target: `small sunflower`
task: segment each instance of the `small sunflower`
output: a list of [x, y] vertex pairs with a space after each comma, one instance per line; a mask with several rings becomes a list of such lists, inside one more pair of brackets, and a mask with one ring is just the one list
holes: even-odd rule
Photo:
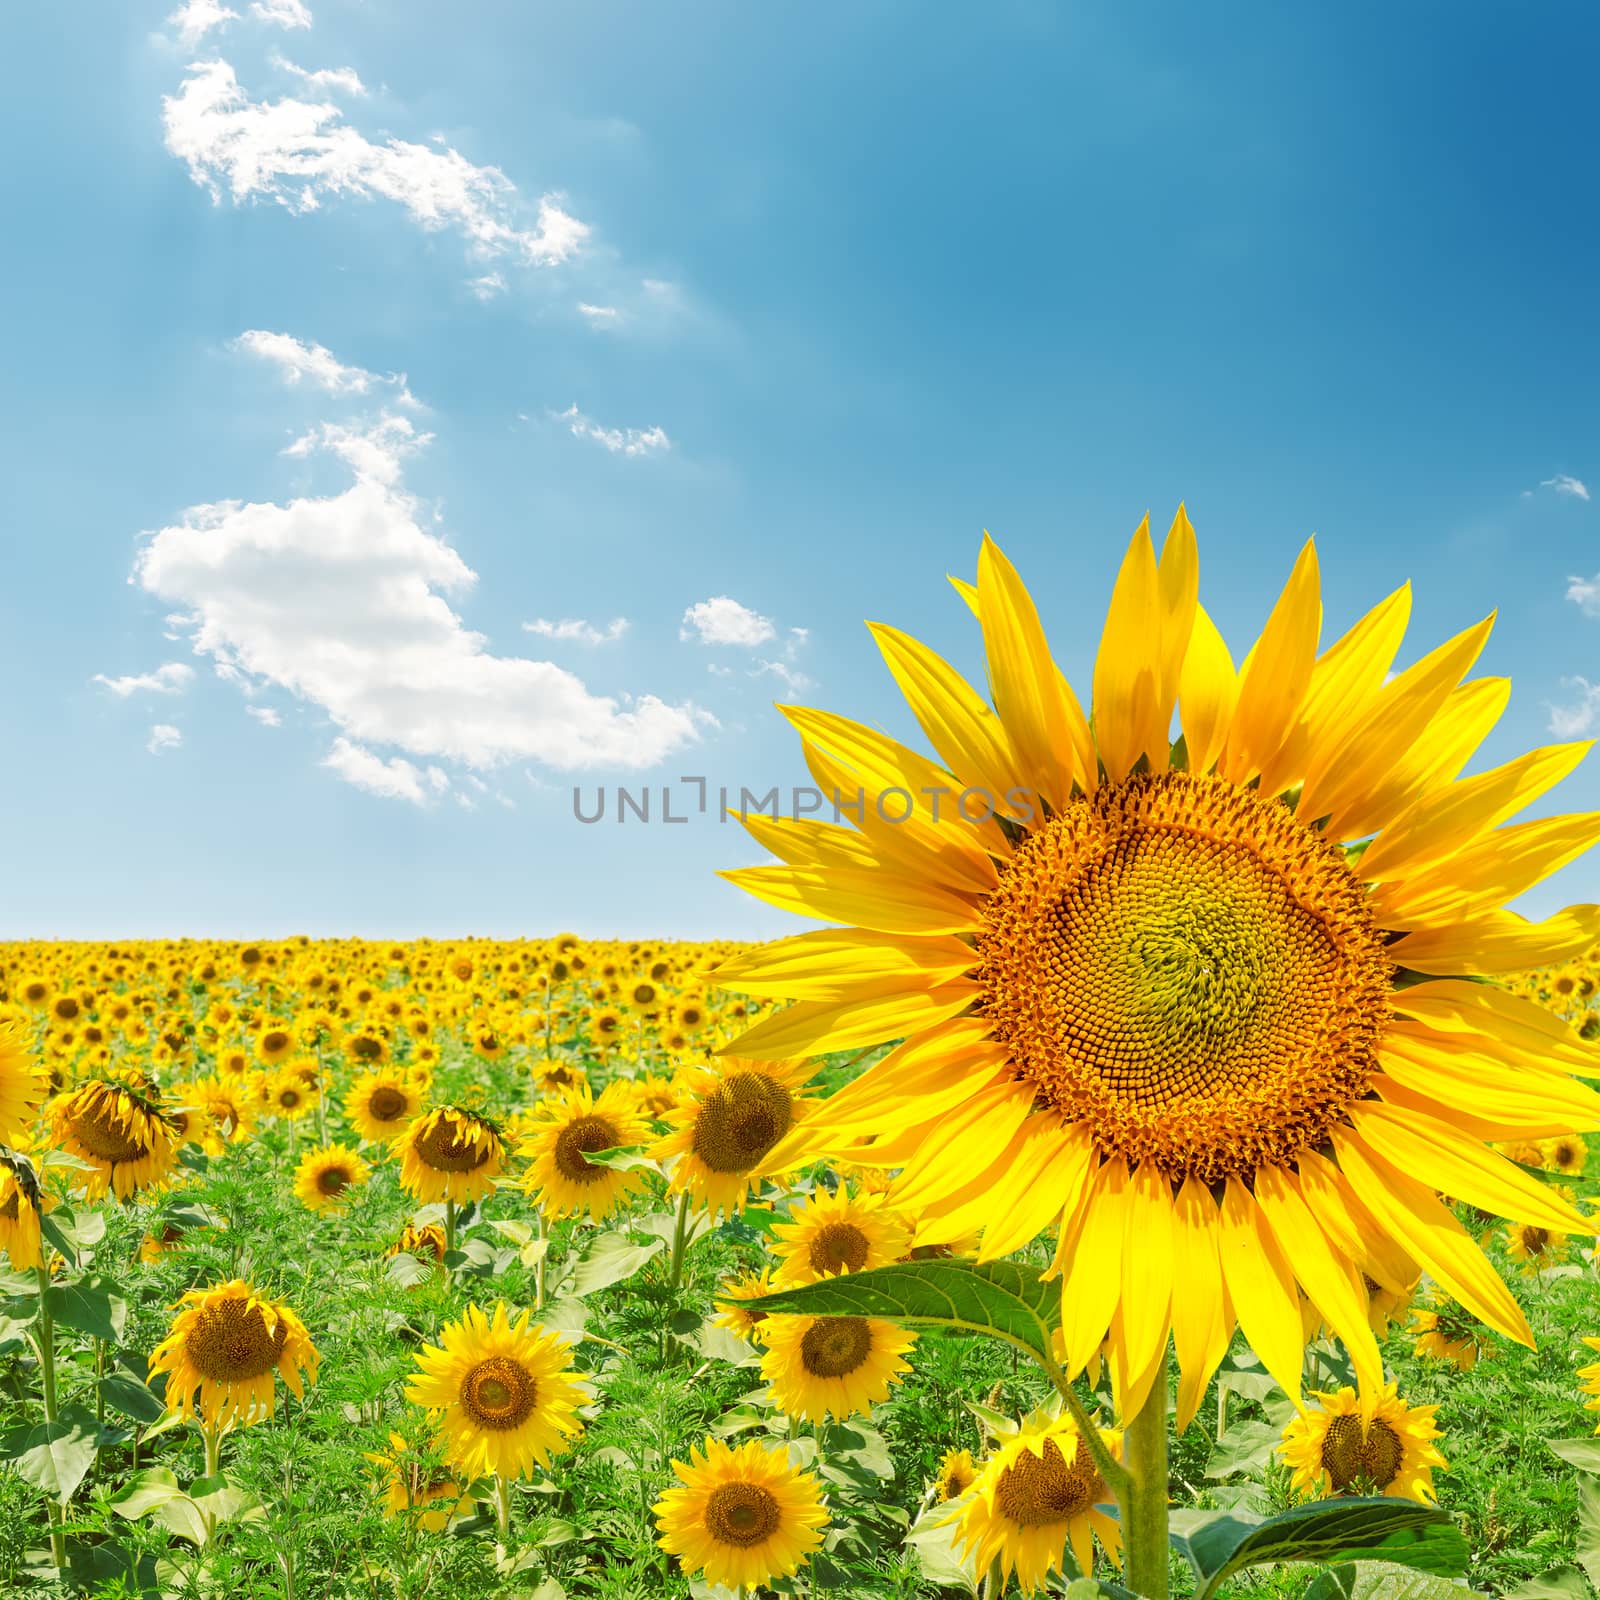
[[699, 1573], [707, 1584], [748, 1591], [794, 1575], [821, 1544], [828, 1513], [817, 1477], [791, 1464], [785, 1448], [752, 1439], [734, 1448], [717, 1439], [708, 1437], [702, 1448], [691, 1450], [689, 1463], [672, 1461], [679, 1484], [666, 1490], [653, 1508], [660, 1534], [659, 1546], [679, 1559], [685, 1573]]
[[547, 1468], [551, 1457], [565, 1452], [583, 1427], [575, 1412], [587, 1400], [584, 1391], [569, 1376], [572, 1349], [558, 1336], [531, 1322], [526, 1310], [512, 1323], [503, 1302], [498, 1302], [490, 1318], [477, 1306], [469, 1306], [462, 1320], [445, 1326], [439, 1346], [427, 1346], [415, 1357], [422, 1370], [408, 1381], [407, 1398], [437, 1415], [440, 1445], [449, 1464], [472, 1477], [490, 1474], [513, 1480], [527, 1474], [535, 1462]]
[[976, 1482], [979, 1470], [970, 1450], [963, 1448], [952, 1448], [943, 1455], [933, 1488], [933, 1499], [941, 1503], [959, 1498]]
[[681, 1102], [665, 1118], [675, 1129], [651, 1148], [655, 1159], [675, 1158], [667, 1185], [671, 1193], [686, 1192], [713, 1212], [739, 1212], [760, 1180], [766, 1155], [800, 1122], [804, 1105], [795, 1092], [813, 1070], [801, 1061], [755, 1061], [720, 1056], [712, 1066], [685, 1069]]
[[390, 1057], [390, 1048], [386, 1039], [377, 1029], [363, 1026], [350, 1029], [344, 1038], [344, 1051], [349, 1061], [364, 1069], [371, 1070], [385, 1065]]
[[1582, 1174], [1587, 1163], [1588, 1149], [1586, 1142], [1576, 1134], [1568, 1134], [1543, 1140], [1540, 1147], [1543, 1164], [1550, 1169], [1573, 1176]]
[[606, 1150], [645, 1144], [651, 1133], [621, 1082], [615, 1082], [596, 1099], [586, 1084], [560, 1093], [538, 1109], [519, 1150], [532, 1163], [523, 1178], [523, 1187], [554, 1218], [585, 1214], [598, 1223], [647, 1183], [647, 1168], [621, 1170], [590, 1162], [586, 1157]]
[[36, 1062], [23, 1027], [14, 1017], [0, 1017], [0, 1143], [16, 1144], [22, 1141], [31, 1130], [47, 1091], [46, 1076]]
[[291, 1120], [299, 1120], [313, 1110], [317, 1102], [318, 1094], [314, 1083], [308, 1083], [298, 1064], [291, 1063], [280, 1068], [267, 1078], [263, 1086], [262, 1104], [269, 1113]]
[[370, 1170], [366, 1161], [354, 1149], [338, 1144], [308, 1151], [298, 1162], [293, 1185], [294, 1195], [308, 1208], [315, 1211], [326, 1211], [341, 1208], [351, 1197], [349, 1190], [367, 1182]]
[[407, 1224], [387, 1253], [390, 1257], [405, 1253], [442, 1263], [447, 1248], [447, 1240], [444, 1228], [438, 1224], [417, 1225]]
[[550, 1094], [585, 1086], [587, 1082], [586, 1074], [581, 1067], [565, 1061], [550, 1059], [535, 1068], [535, 1080], [542, 1094]]
[[259, 1111], [258, 1105], [234, 1081], [220, 1076], [195, 1081], [189, 1088], [191, 1099], [205, 1114], [209, 1123], [207, 1149], [213, 1154], [219, 1154], [227, 1144], [244, 1142], [253, 1131]]
[[1567, 1236], [1540, 1225], [1525, 1222], [1508, 1224], [1506, 1231], [1506, 1251], [1510, 1258], [1521, 1263], [1525, 1275], [1534, 1276], [1557, 1261], [1565, 1252]]
[[392, 1430], [388, 1435], [390, 1448], [385, 1452], [365, 1452], [367, 1459], [382, 1470], [381, 1484], [385, 1497], [384, 1514], [393, 1518], [415, 1518], [418, 1528], [434, 1533], [443, 1529], [453, 1517], [463, 1514], [472, 1503], [454, 1474], [413, 1446], [403, 1435]]
[[911, 1230], [903, 1221], [885, 1212], [883, 1194], [852, 1196], [842, 1188], [835, 1193], [818, 1192], [808, 1200], [802, 1199], [791, 1208], [789, 1221], [773, 1228], [781, 1263], [774, 1280], [779, 1289], [814, 1282], [824, 1277], [866, 1270], [902, 1259], [911, 1248]]
[[1368, 1321], [1375, 1338], [1379, 1340], [1386, 1338], [1392, 1324], [1399, 1320], [1408, 1310], [1418, 1285], [1414, 1283], [1401, 1292], [1382, 1284], [1363, 1274], [1363, 1284], [1368, 1300]]
[[758, 1271], [747, 1272], [735, 1278], [724, 1280], [719, 1286], [716, 1298], [715, 1325], [726, 1328], [746, 1338], [758, 1341], [762, 1338], [760, 1328], [768, 1313], [745, 1308], [740, 1302], [765, 1296], [775, 1291], [771, 1263], [764, 1263]]
[[343, 1108], [346, 1116], [362, 1139], [375, 1143], [390, 1143], [422, 1110], [423, 1097], [414, 1082], [403, 1072], [393, 1069], [366, 1072], [352, 1083], [343, 1100]]
[[247, 1425], [272, 1414], [275, 1402], [274, 1374], [279, 1373], [296, 1397], [303, 1398], [302, 1374], [314, 1380], [320, 1359], [303, 1323], [288, 1306], [260, 1295], [245, 1281], [236, 1279], [214, 1289], [189, 1291], [182, 1298], [167, 1339], [151, 1354], [150, 1374], [167, 1373], [167, 1404], [190, 1418], [198, 1416], [212, 1427], [235, 1419]]
[[1413, 1353], [1418, 1356], [1426, 1355], [1450, 1362], [1459, 1371], [1471, 1370], [1488, 1348], [1487, 1331], [1479, 1321], [1463, 1308], [1446, 1301], [1436, 1293], [1431, 1294], [1428, 1302], [1413, 1311], [1410, 1331], [1417, 1334]]
[[75, 1185], [91, 1198], [100, 1198], [109, 1187], [118, 1199], [124, 1200], [141, 1191], [164, 1183], [171, 1171], [178, 1144], [174, 1130], [152, 1086], [142, 1080], [138, 1085], [106, 1079], [91, 1079], [57, 1100], [51, 1110], [54, 1141], [69, 1153], [91, 1164], [90, 1170], [75, 1173]]
[[36, 1174], [28, 1160], [18, 1155], [0, 1152], [0, 1250], [8, 1259], [13, 1270], [21, 1272], [37, 1269], [43, 1261], [40, 1215], [48, 1206], [47, 1198], [41, 1196]]
[[491, 1192], [505, 1161], [505, 1145], [494, 1123], [460, 1106], [446, 1106], [418, 1115], [390, 1146], [402, 1161], [400, 1181], [404, 1188], [424, 1205], [444, 1200], [462, 1202], [478, 1199]]
[[[1070, 1543], [1077, 1564], [1084, 1573], [1093, 1572], [1093, 1539], [1096, 1535], [1112, 1560], [1119, 1558], [1120, 1535], [1117, 1523], [1098, 1507], [1113, 1498], [1070, 1416], [1029, 1422], [1003, 1442], [981, 1469], [965, 1506], [945, 1519], [958, 1522], [956, 1537], [982, 1572], [998, 1559], [1004, 1577], [1015, 1571], [1022, 1594], [1032, 1594], [1044, 1588], [1050, 1574], [1061, 1570], [1063, 1549]], [[1114, 1457], [1120, 1452], [1120, 1433], [1101, 1429], [1101, 1438]]]
[[1284, 1430], [1280, 1453], [1294, 1470], [1293, 1487], [1316, 1497], [1351, 1494], [1392, 1496], [1428, 1502], [1436, 1499], [1431, 1472], [1447, 1467], [1434, 1442], [1440, 1435], [1434, 1420], [1435, 1406], [1413, 1407], [1399, 1397], [1391, 1381], [1379, 1393], [1358, 1397], [1354, 1388], [1345, 1385], [1335, 1393], [1314, 1393], [1317, 1404], [1291, 1419]]
[[[1579, 1369], [1577, 1374], [1581, 1385], [1581, 1391], [1591, 1397], [1584, 1404], [1584, 1409], [1592, 1411], [1600, 1411], [1600, 1360], [1585, 1367]], [[1600, 1352], [1600, 1337], [1583, 1337], [1582, 1342], [1593, 1351]], [[1596, 1426], [1595, 1433], [1600, 1435], [1600, 1425]]]
[[256, 1043], [256, 1054], [259, 1061], [266, 1067], [276, 1067], [284, 1063], [294, 1051], [297, 1043], [293, 1030], [288, 1025], [273, 1025], [263, 1029]]
[[819, 1422], [829, 1415], [839, 1420], [869, 1412], [911, 1368], [902, 1356], [915, 1345], [917, 1334], [881, 1319], [852, 1316], [809, 1316], [775, 1315], [764, 1318], [760, 1333], [767, 1346], [760, 1371], [770, 1386], [775, 1404], [788, 1415]]
[[168, 1220], [164, 1222], [158, 1221], [145, 1236], [141, 1242], [139, 1253], [140, 1262], [152, 1264], [160, 1260], [163, 1255], [182, 1246], [187, 1230]]

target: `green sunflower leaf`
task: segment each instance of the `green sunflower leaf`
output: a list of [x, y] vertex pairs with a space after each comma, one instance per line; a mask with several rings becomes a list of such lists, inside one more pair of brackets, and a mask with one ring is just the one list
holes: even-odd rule
[[127, 1303], [117, 1285], [99, 1274], [90, 1274], [74, 1280], [50, 1286], [46, 1294], [46, 1305], [55, 1323], [113, 1344], [120, 1341], [127, 1317]]
[[1462, 1585], [1437, 1576], [1382, 1561], [1359, 1561], [1340, 1564], [1316, 1575], [1301, 1600], [1463, 1600], [1474, 1592]]
[[739, 1303], [746, 1309], [782, 1314], [879, 1317], [908, 1327], [956, 1329], [992, 1336], [1019, 1348], [1047, 1367], [1052, 1366], [1051, 1338], [1060, 1321], [1060, 1286], [1042, 1281], [1039, 1269], [1005, 1259], [979, 1264], [970, 1260], [952, 1259], [901, 1263], [838, 1276]]
[[1448, 1515], [1437, 1508], [1391, 1497], [1353, 1497], [1312, 1503], [1260, 1522], [1239, 1513], [1174, 1515], [1171, 1542], [1188, 1560], [1198, 1576], [1195, 1600], [1211, 1600], [1225, 1580], [1244, 1568], [1260, 1564], [1301, 1561], [1332, 1565], [1363, 1560], [1385, 1561], [1444, 1577], [1463, 1573], [1470, 1557], [1467, 1543]]
[[102, 1430], [93, 1415], [78, 1407], [68, 1406], [53, 1423], [44, 1421], [16, 1426], [0, 1440], [0, 1453], [24, 1480], [47, 1495], [65, 1505], [93, 1465]]
[[1590, 1600], [1591, 1592], [1582, 1572], [1576, 1567], [1570, 1565], [1554, 1569], [1528, 1580], [1505, 1593], [1504, 1600]]
[[1600, 1436], [1572, 1438], [1545, 1439], [1546, 1446], [1555, 1454], [1583, 1471], [1600, 1473]]

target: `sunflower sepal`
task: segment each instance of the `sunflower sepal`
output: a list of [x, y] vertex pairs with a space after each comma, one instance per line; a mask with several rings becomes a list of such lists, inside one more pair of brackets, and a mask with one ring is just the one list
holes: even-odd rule
[[1389, 1496], [1335, 1498], [1306, 1505], [1264, 1520], [1234, 1510], [1222, 1513], [1171, 1511], [1169, 1540], [1197, 1574], [1194, 1600], [1212, 1600], [1227, 1579], [1248, 1567], [1267, 1563], [1314, 1562], [1331, 1565], [1358, 1560], [1382, 1560], [1446, 1578], [1464, 1574], [1471, 1554], [1465, 1540], [1447, 1511]]

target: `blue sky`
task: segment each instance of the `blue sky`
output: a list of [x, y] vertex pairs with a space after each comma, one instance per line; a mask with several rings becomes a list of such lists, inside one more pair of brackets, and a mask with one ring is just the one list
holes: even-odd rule
[[[1599, 675], [1600, 328], [1588, 76], [1600, 25], [1588, 7], [1327, 8], [1076, 5], [773, 7], [331, 0], [106, 1], [19, 9], [0, 65], [14, 156], [4, 169], [6, 358], [0, 365], [0, 716], [8, 861], [0, 936], [533, 933], [758, 937], [790, 926], [713, 875], [758, 857], [735, 826], [577, 824], [570, 792], [700, 777], [755, 789], [807, 781], [774, 699], [822, 704], [920, 742], [860, 620], [893, 621], [981, 675], [976, 628], [942, 575], [971, 573], [987, 526], [1031, 582], [1066, 671], [1085, 688], [1112, 578], [1133, 527], [1186, 501], [1202, 543], [1202, 597], [1242, 656], [1308, 534], [1318, 535], [1329, 639], [1407, 576], [1417, 591], [1405, 660], [1499, 606], [1482, 670], [1514, 677], [1512, 705], [1479, 765], [1595, 721]], [[1579, 862], [1523, 908], [1600, 899], [1600, 862]], [[1592, 760], [1548, 809], [1600, 806]]]

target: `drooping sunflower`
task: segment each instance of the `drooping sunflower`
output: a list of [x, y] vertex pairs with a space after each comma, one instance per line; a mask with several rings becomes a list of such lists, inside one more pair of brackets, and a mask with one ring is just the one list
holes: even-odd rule
[[963, 1448], [951, 1448], [942, 1458], [933, 1488], [933, 1501], [940, 1503], [960, 1498], [977, 1480], [979, 1469], [970, 1450]]
[[1428, 1501], [1436, 1499], [1431, 1472], [1447, 1467], [1434, 1442], [1440, 1436], [1434, 1420], [1437, 1406], [1413, 1407], [1399, 1397], [1392, 1381], [1375, 1393], [1359, 1397], [1353, 1388], [1345, 1385], [1335, 1393], [1314, 1392], [1315, 1405], [1296, 1415], [1285, 1427], [1280, 1451], [1287, 1464], [1294, 1468], [1293, 1489], [1319, 1497], [1331, 1495], [1382, 1495]]
[[362, 1139], [376, 1143], [391, 1143], [399, 1132], [421, 1112], [423, 1100], [420, 1090], [404, 1072], [394, 1069], [386, 1069], [362, 1074], [350, 1086], [342, 1102], [344, 1113]]
[[0, 1143], [11, 1145], [22, 1143], [31, 1131], [47, 1092], [47, 1077], [37, 1062], [22, 1024], [14, 1017], [0, 1015]]
[[369, 1165], [358, 1152], [344, 1145], [334, 1144], [328, 1147], [309, 1150], [301, 1158], [296, 1169], [293, 1185], [294, 1195], [308, 1208], [315, 1211], [327, 1211], [340, 1208], [350, 1201], [352, 1188], [366, 1183], [370, 1174]]
[[[1094, 1536], [1113, 1560], [1119, 1559], [1120, 1535], [1117, 1523], [1098, 1507], [1114, 1500], [1070, 1416], [1046, 1420], [1030, 1420], [1002, 1443], [981, 1469], [965, 1506], [946, 1519], [957, 1522], [957, 1539], [983, 1572], [997, 1559], [1006, 1578], [1014, 1569], [1022, 1594], [1033, 1594], [1044, 1587], [1050, 1574], [1062, 1570], [1062, 1555], [1069, 1542], [1081, 1572], [1092, 1573]], [[1100, 1437], [1114, 1458], [1120, 1455], [1120, 1432], [1100, 1429]]]
[[1566, 1134], [1543, 1141], [1540, 1146], [1543, 1163], [1552, 1170], [1573, 1176], [1582, 1174], [1587, 1163], [1588, 1149], [1586, 1142], [1576, 1134]]
[[723, 1056], [709, 1066], [685, 1068], [681, 1076], [682, 1093], [679, 1102], [664, 1118], [675, 1130], [653, 1145], [650, 1154], [661, 1161], [675, 1158], [669, 1174], [669, 1193], [687, 1193], [714, 1213], [739, 1211], [760, 1181], [769, 1153], [800, 1123], [806, 1104], [796, 1092], [815, 1069], [798, 1060], [744, 1060]]
[[462, 1107], [444, 1106], [417, 1116], [390, 1146], [401, 1159], [400, 1183], [423, 1204], [447, 1200], [459, 1203], [474, 1200], [492, 1192], [505, 1160], [505, 1145], [494, 1122]]
[[[1591, 1397], [1585, 1401], [1584, 1408], [1593, 1411], [1600, 1411], [1600, 1361], [1578, 1369], [1577, 1375], [1580, 1381], [1581, 1391]], [[1581, 1341], [1592, 1350], [1600, 1353], [1600, 1337], [1587, 1336]], [[1600, 1435], [1600, 1425], [1596, 1426], [1595, 1433]]]
[[41, 1192], [33, 1167], [25, 1158], [13, 1153], [0, 1152], [0, 1254], [4, 1254], [14, 1271], [23, 1272], [37, 1269], [43, 1262], [40, 1216], [49, 1204]]
[[108, 1187], [120, 1200], [167, 1182], [179, 1143], [155, 1089], [147, 1081], [129, 1082], [93, 1078], [51, 1103], [53, 1141], [91, 1166], [73, 1173], [74, 1186], [93, 1199], [104, 1195]]
[[439, 1346], [427, 1345], [415, 1356], [421, 1371], [408, 1381], [407, 1398], [436, 1415], [440, 1446], [448, 1462], [470, 1478], [490, 1474], [514, 1480], [527, 1474], [535, 1462], [547, 1467], [552, 1456], [564, 1453], [583, 1426], [575, 1413], [588, 1397], [570, 1376], [572, 1349], [558, 1335], [531, 1323], [527, 1310], [511, 1322], [504, 1302], [497, 1302], [490, 1318], [478, 1306], [469, 1306], [463, 1318], [443, 1328]]
[[584, 1214], [598, 1223], [648, 1183], [648, 1168], [621, 1170], [590, 1162], [586, 1156], [615, 1148], [643, 1145], [652, 1135], [648, 1124], [639, 1116], [623, 1082], [611, 1083], [596, 1100], [586, 1084], [546, 1099], [538, 1107], [518, 1151], [531, 1161], [522, 1184], [553, 1219]]
[[280, 1375], [297, 1398], [304, 1398], [303, 1378], [315, 1379], [320, 1357], [299, 1317], [287, 1305], [258, 1294], [246, 1281], [236, 1279], [213, 1289], [188, 1291], [182, 1298], [167, 1339], [151, 1354], [150, 1373], [166, 1373], [168, 1407], [215, 1426], [234, 1419], [246, 1425], [272, 1415], [275, 1403], [274, 1373]]
[[700, 1573], [708, 1584], [749, 1591], [795, 1574], [821, 1544], [828, 1513], [817, 1477], [790, 1463], [786, 1448], [754, 1439], [732, 1448], [717, 1438], [707, 1438], [701, 1448], [691, 1450], [689, 1462], [672, 1461], [679, 1484], [666, 1490], [653, 1507], [660, 1533], [659, 1546], [677, 1557], [686, 1573]]
[[789, 1212], [790, 1221], [774, 1226], [775, 1250], [782, 1260], [773, 1280], [778, 1289], [814, 1282], [824, 1277], [866, 1270], [902, 1259], [911, 1247], [911, 1230], [901, 1218], [885, 1211], [883, 1194], [851, 1195], [842, 1187], [832, 1195], [820, 1190], [808, 1199], [799, 1199]]
[[902, 1357], [916, 1342], [917, 1334], [882, 1319], [851, 1316], [768, 1315], [761, 1323], [760, 1336], [767, 1347], [759, 1369], [769, 1385], [776, 1405], [787, 1415], [820, 1422], [830, 1415], [839, 1420], [867, 1413], [873, 1404], [883, 1400], [911, 1367]]
[[783, 863], [724, 874], [771, 903], [838, 926], [736, 954], [715, 975], [725, 988], [797, 1002], [729, 1043], [751, 1059], [903, 1043], [818, 1110], [768, 1158], [784, 1171], [823, 1155], [902, 1168], [895, 1199], [916, 1217], [919, 1244], [982, 1226], [985, 1257], [1008, 1254], [1046, 1225], [1056, 1228], [1069, 1373], [1080, 1371], [1108, 1331], [1121, 1412], [1137, 1412], [1175, 1335], [1186, 1426], [1238, 1323], [1284, 1390], [1300, 1398], [1302, 1289], [1348, 1348], [1364, 1385], [1383, 1381], [1360, 1276], [1399, 1292], [1422, 1269], [1495, 1329], [1531, 1344], [1525, 1316], [1436, 1192], [1565, 1231], [1592, 1231], [1564, 1199], [1485, 1148], [1485, 1142], [1600, 1127], [1600, 1096], [1571, 1075], [1600, 1073], [1600, 1056], [1545, 1010], [1477, 979], [1570, 957], [1600, 936], [1600, 906], [1577, 906], [1535, 925], [1499, 908], [1600, 837], [1594, 814], [1499, 826], [1573, 770], [1589, 744], [1552, 746], [1457, 782], [1507, 701], [1505, 680], [1467, 678], [1490, 630], [1485, 620], [1390, 677], [1411, 604], [1403, 586], [1322, 651], [1317, 555], [1310, 542], [1240, 670], [1200, 604], [1195, 536], [1181, 508], [1158, 560], [1145, 522], [1122, 562], [1094, 670], [1091, 723], [1051, 657], [1033, 601], [999, 548], [985, 538], [976, 585], [956, 584], [981, 624], [993, 708], [942, 658], [892, 627], [872, 629], [938, 760], [834, 714], [787, 707], [815, 782], [844, 822], [748, 818], [745, 824]]
[[366, 1458], [381, 1470], [380, 1482], [385, 1494], [385, 1515], [394, 1518], [414, 1518], [419, 1528], [433, 1533], [442, 1530], [454, 1516], [466, 1513], [472, 1502], [452, 1472], [417, 1449], [401, 1433], [389, 1431], [389, 1450], [385, 1452], [365, 1452]]

